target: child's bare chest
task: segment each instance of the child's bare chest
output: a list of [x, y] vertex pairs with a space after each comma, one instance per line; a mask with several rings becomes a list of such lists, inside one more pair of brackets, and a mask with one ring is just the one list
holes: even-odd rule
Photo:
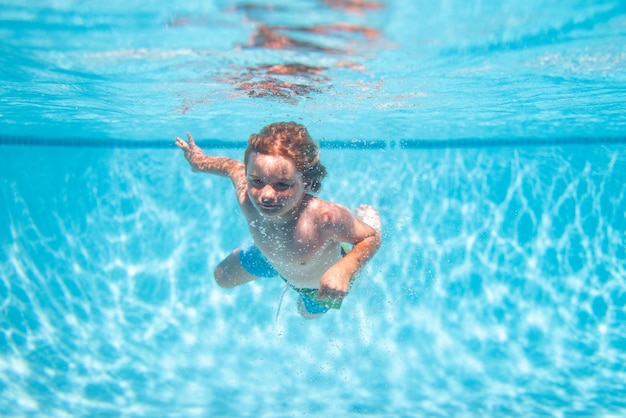
[[294, 238], [293, 236], [270, 239], [263, 237], [257, 237], [253, 234], [257, 246], [281, 276], [297, 287], [308, 288], [318, 288], [320, 278], [338, 259], [338, 251], [329, 243], [319, 243], [314, 241], [307, 243]]
[[277, 227], [273, 225], [268, 225], [258, 221], [250, 223], [250, 230], [253, 238], [256, 244], [266, 257], [274, 264], [280, 263], [284, 265], [305, 266], [315, 260], [321, 246], [320, 241], [317, 236], [313, 231], [306, 231], [296, 225], [288, 225]]
[[341, 257], [339, 245], [335, 240], [330, 240], [324, 235], [322, 223], [316, 218], [315, 213], [300, 213], [299, 218], [287, 223], [280, 224], [269, 222], [255, 211], [244, 211], [247, 218], [251, 235], [256, 245], [279, 273], [293, 284], [299, 287], [314, 288], [318, 286], [321, 275]]

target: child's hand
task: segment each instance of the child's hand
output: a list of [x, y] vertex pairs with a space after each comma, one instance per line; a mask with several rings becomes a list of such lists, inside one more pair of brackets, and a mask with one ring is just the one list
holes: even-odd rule
[[318, 293], [318, 299], [321, 300], [329, 299], [336, 302], [341, 302], [345, 297], [348, 290], [349, 278], [346, 280], [342, 279], [339, 275], [330, 273], [332, 271], [328, 271], [320, 278], [320, 287]]
[[187, 132], [188, 143], [179, 137], [175, 138], [177, 146], [184, 152], [184, 156], [190, 164], [193, 172], [200, 171], [197, 165], [194, 161], [194, 156], [199, 154], [203, 154], [202, 150], [197, 146], [191, 134]]

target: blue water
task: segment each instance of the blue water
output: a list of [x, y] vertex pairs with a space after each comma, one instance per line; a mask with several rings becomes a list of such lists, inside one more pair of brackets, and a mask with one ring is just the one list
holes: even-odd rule
[[[626, 410], [626, 188], [626, 93], [626, 8], [622, 2], [455, 2], [384, 1], [381, 8], [362, 11], [334, 9], [318, 1], [275, 2], [271, 11], [224, 2], [109, 2], [93, 5], [60, 0], [29, 5], [4, 0], [0, 2], [0, 246], [0, 416], [445, 416], [622, 416]], [[330, 171], [320, 196], [353, 207], [369, 202], [381, 211], [385, 243], [353, 287], [341, 310], [309, 322], [298, 317], [295, 294], [287, 292], [281, 304], [282, 282], [264, 279], [229, 291], [217, 287], [210, 278], [215, 264], [248, 237], [228, 180], [192, 173], [171, 138], [190, 130], [211, 153], [241, 158], [246, 137], [274, 120], [298, 120], [323, 144], [322, 159]], [[298, 48], [277, 49], [250, 46], [250, 37], [260, 23], [292, 26], [286, 33], [333, 51]], [[298, 86], [295, 90], [247, 88], [243, 84], [270, 79], [262, 65], [292, 62], [324, 67], [319, 74], [271, 77]], [[372, 40], [358, 33], [309, 34], [292, 28], [339, 22], [379, 30]]]

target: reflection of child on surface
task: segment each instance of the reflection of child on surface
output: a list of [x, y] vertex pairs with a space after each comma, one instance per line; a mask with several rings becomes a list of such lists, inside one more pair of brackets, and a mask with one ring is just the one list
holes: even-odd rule
[[[381, 245], [380, 218], [374, 207], [363, 205], [352, 214], [345, 206], [319, 199], [310, 193], [319, 191], [326, 170], [319, 160], [319, 148], [309, 135], [305, 127], [292, 122], [267, 125], [261, 132], [250, 136], [243, 163], [230, 158], [207, 156], [195, 143], [191, 135], [187, 133], [188, 143], [177, 137], [175, 142], [183, 151], [193, 170], [229, 177], [233, 183], [239, 205], [248, 223], [253, 242], [237, 248], [218, 265], [214, 272], [217, 283], [223, 287], [234, 287], [261, 277], [279, 276], [300, 294], [298, 310], [306, 318], [315, 318], [332, 308], [338, 310], [357, 272], [375, 253]], [[351, 251], [345, 244], [352, 245]]]

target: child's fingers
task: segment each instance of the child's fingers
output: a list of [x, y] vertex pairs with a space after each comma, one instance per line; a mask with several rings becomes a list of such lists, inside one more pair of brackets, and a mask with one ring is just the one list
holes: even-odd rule
[[192, 136], [188, 131], [187, 133], [188, 141], [190, 146], [195, 146], [195, 142]]
[[185, 141], [178, 137], [175, 138], [176, 144], [177, 146], [183, 150], [187, 150], [188, 148], [187, 142], [186, 144]]
[[319, 289], [318, 294], [318, 299], [322, 300], [329, 299], [335, 301], [340, 301], [344, 298], [346, 293], [340, 290], [332, 289], [324, 286]]

